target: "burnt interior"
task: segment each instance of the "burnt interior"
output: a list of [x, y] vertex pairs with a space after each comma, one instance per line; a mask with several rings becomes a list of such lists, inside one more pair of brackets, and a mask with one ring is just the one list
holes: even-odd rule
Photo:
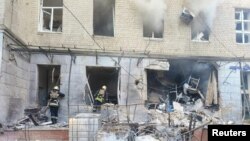
[[91, 90], [93, 96], [94, 98], [96, 94], [103, 85], [107, 86], [107, 94], [105, 97], [105, 101], [108, 102], [116, 104], [118, 103], [117, 97], [118, 81], [118, 76], [120, 69], [116, 67], [87, 67], [86, 69], [88, 80]]
[[[152, 70], [148, 69], [146, 70], [147, 74], [147, 82], [148, 86], [147, 90], [148, 96], [148, 102], [156, 103], [163, 102], [162, 100], [164, 100], [169, 99], [172, 103], [172, 101], [176, 100], [176, 96], [181, 93], [183, 93], [183, 86], [184, 84], [189, 82], [190, 77], [194, 78], [199, 79], [199, 84], [197, 88], [204, 96], [205, 98], [206, 94], [210, 76], [213, 71], [215, 71], [217, 77], [217, 71], [213, 64], [208, 62], [198, 62], [194, 60], [169, 60], [170, 67], [168, 71]], [[190, 97], [194, 97], [196, 100], [200, 98], [199, 94], [194, 95], [190, 94]], [[182, 102], [186, 102], [188, 101], [184, 101]], [[178, 101], [181, 102], [183, 101]]]

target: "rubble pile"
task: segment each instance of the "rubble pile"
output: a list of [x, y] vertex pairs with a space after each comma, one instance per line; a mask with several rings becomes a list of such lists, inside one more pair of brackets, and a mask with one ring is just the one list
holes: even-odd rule
[[26, 108], [24, 111], [24, 117], [18, 120], [14, 123], [7, 125], [4, 130], [11, 131], [23, 130], [24, 129], [34, 127], [48, 126], [56, 128], [63, 127], [65, 127], [69, 125], [66, 123], [59, 123], [52, 125], [52, 123], [53, 122], [49, 121], [49, 117], [46, 115], [47, 107], [38, 108], [34, 107], [36, 108]]
[[[168, 113], [161, 110], [155, 109], [149, 109], [146, 116], [150, 117], [148, 122], [141, 123], [139, 124], [135, 122], [131, 121], [126, 123], [126, 121], [122, 121], [118, 122], [118, 115], [116, 110], [111, 108], [108, 112], [106, 108], [102, 113], [104, 115], [100, 116], [103, 124], [101, 129], [98, 133], [98, 137], [102, 140], [126, 140], [130, 138], [137, 140], [141, 140], [147, 137], [154, 138], [151, 140], [182, 140], [183, 136], [181, 135], [187, 132], [196, 128], [202, 128], [209, 124], [217, 123], [218, 124], [223, 124], [223, 121], [216, 117], [216, 113], [211, 112], [209, 109], [201, 108], [197, 109], [198, 105], [194, 105], [191, 109], [191, 104], [183, 107], [183, 111], [176, 109], [172, 112]], [[174, 104], [179, 106], [180, 109], [180, 105]], [[109, 116], [104, 116], [105, 115], [111, 115]], [[106, 120], [109, 118], [111, 120]]]
[[97, 136], [97, 140], [100, 141], [114, 141], [112, 140], [119, 141], [123, 141], [128, 139], [129, 138], [131, 129], [129, 124], [118, 124], [120, 125], [114, 124], [104, 124], [101, 129], [100, 129], [98, 134]]
[[117, 110], [115, 109], [117, 109], [115, 105], [111, 103], [106, 103], [102, 105], [101, 110], [102, 108], [101, 113], [101, 117], [102, 121], [107, 122], [118, 122], [119, 119]]
[[[108, 110], [107, 108], [103, 108], [103, 110], [101, 113], [102, 128], [98, 131], [98, 136], [100, 140], [104, 140], [104, 138], [108, 140], [127, 140], [130, 138], [133, 140], [146, 140], [150, 139], [150, 141], [159, 140], [171, 140], [175, 141], [178, 140], [182, 140], [184, 134], [196, 129], [205, 127], [209, 124], [225, 124], [219, 117], [219, 112], [215, 112], [200, 106], [201, 102], [200, 104], [199, 99], [196, 104], [190, 105], [182, 105], [174, 102], [174, 107], [173, 112], [167, 112], [163, 110], [155, 109], [148, 109], [147, 112], [148, 121], [143, 123], [136, 123], [131, 117], [129, 123], [125, 120], [118, 120], [121, 115], [115, 107], [114, 105]], [[106, 106], [111, 104], [106, 104]], [[125, 116], [124, 111], [123, 114]]]
[[198, 88], [199, 79], [194, 79], [190, 77], [190, 83], [185, 83], [181, 92], [180, 93], [177, 89], [168, 94], [165, 98], [159, 97], [158, 103], [148, 103], [145, 105], [133, 105], [117, 106], [113, 104], [107, 103], [102, 105], [101, 112], [101, 117], [102, 127], [106, 127], [98, 131], [98, 136], [100, 140], [104, 140], [104, 138], [108, 140], [121, 140], [142, 141], [140, 140], [160, 141], [164, 140], [171, 141], [178, 141], [190, 139], [195, 130], [202, 128], [204, 128], [209, 124], [225, 124], [225, 122], [220, 119], [220, 111], [219, 111], [217, 99], [211, 99], [210, 96], [214, 97], [216, 94], [210, 94], [209, 96], [205, 97]]

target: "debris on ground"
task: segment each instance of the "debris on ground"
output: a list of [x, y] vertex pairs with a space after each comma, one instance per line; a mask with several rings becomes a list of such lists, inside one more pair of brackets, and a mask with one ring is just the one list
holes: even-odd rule
[[205, 106], [209, 98], [205, 97], [198, 87], [200, 79], [192, 78], [190, 75], [188, 83], [184, 83], [182, 91], [178, 91], [177, 86], [169, 92], [167, 96], [162, 97], [154, 91], [151, 93], [154, 93], [154, 98], [152, 103], [147, 103], [144, 105], [137, 104], [131, 105], [120, 105], [118, 106], [111, 103], [106, 103], [101, 106], [100, 119], [102, 124], [101, 127], [102, 127], [98, 132], [97, 136], [97, 140], [103, 140], [118, 141], [122, 140], [141, 141], [161, 141], [165, 140], [172, 141], [177, 141], [186, 140], [190, 139], [195, 130], [199, 129], [206, 128], [208, 124], [233, 124], [233, 121], [226, 122], [221, 119], [220, 113], [217, 102], [214, 105], [210, 103], [209, 107]]
[[[149, 109], [146, 114], [149, 120], [143, 123], [139, 123], [133, 120], [133, 118], [129, 118], [129, 122], [123, 120], [119, 120], [119, 118], [122, 119], [121, 116], [122, 114], [119, 113], [119, 108], [115, 109], [116, 106], [108, 104], [104, 105], [102, 109], [100, 119], [102, 123], [102, 128], [98, 131], [97, 140], [103, 141], [110, 140], [108, 141], [132, 140], [139, 141], [143, 140], [156, 141], [168, 140], [175, 141], [183, 140], [183, 138], [187, 138], [190, 136], [189, 132], [193, 133], [194, 130], [205, 127], [209, 124], [223, 124], [223, 121], [209, 110], [199, 106], [201, 100], [198, 100], [195, 104], [191, 105], [182, 105], [174, 102], [174, 112], [168, 112], [157, 109]], [[107, 109], [107, 105], [112, 106]], [[123, 119], [127, 119], [124, 116]]]
[[14, 123], [7, 125], [6, 125], [5, 129], [2, 125], [2, 129], [0, 124], [0, 131], [2, 133], [1, 131], [15, 131], [22, 130], [27, 128], [40, 127], [46, 127], [44, 126], [55, 128], [67, 127], [68, 125], [68, 123], [64, 122], [60, 122], [56, 124], [52, 124], [51, 120], [50, 122], [48, 115], [47, 117], [45, 112], [47, 108], [45, 107], [38, 108], [34, 107], [36, 108], [26, 108], [24, 111], [24, 117], [18, 120]]
[[[69, 122], [70, 124], [70, 132], [86, 132], [85, 129], [90, 130], [88, 137], [95, 138], [99, 141], [151, 141], [179, 141], [191, 139], [191, 137], [196, 129], [206, 128], [208, 124], [234, 124], [234, 121], [224, 121], [219, 117], [221, 117], [218, 105], [218, 99], [216, 97], [217, 90], [212, 90], [214, 85], [210, 84], [208, 91], [210, 94], [205, 96], [199, 88], [200, 78], [194, 78], [190, 76], [187, 83], [182, 86], [183, 89], [180, 91], [177, 86], [172, 87], [164, 97], [161, 97], [163, 92], [157, 93], [157, 91], [152, 91], [153, 95], [151, 97], [153, 101], [140, 104], [120, 105], [116, 105], [112, 103], [106, 103], [101, 105], [100, 109], [100, 113], [79, 113], [74, 118], [70, 118]], [[52, 125], [45, 113], [46, 110], [38, 108], [25, 109], [25, 115], [22, 119], [18, 120], [16, 124], [7, 127], [17, 130], [21, 130], [29, 126], [49, 126], [54, 128], [65, 127], [69, 125], [65, 122]], [[80, 130], [84, 127], [83, 131]], [[1, 125], [0, 130], [1, 132]]]

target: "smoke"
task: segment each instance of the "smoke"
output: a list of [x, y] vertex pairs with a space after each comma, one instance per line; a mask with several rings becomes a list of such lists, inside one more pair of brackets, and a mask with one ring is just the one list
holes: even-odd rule
[[99, 35], [103, 35], [112, 36], [114, 35], [113, 26], [114, 28], [113, 21], [113, 14], [114, 16], [113, 9], [115, 4], [115, 0], [94, 0], [94, 34]]
[[187, 83], [189, 76], [190, 76], [197, 79], [200, 78], [200, 82], [198, 86], [198, 89], [204, 94], [206, 94], [209, 77], [211, 73], [214, 69], [213, 65], [209, 63], [202, 62], [198, 62], [191, 60], [169, 60], [170, 65], [170, 69], [167, 73], [166, 78], [168, 78], [171, 82], [175, 82], [179, 85], [183, 85], [184, 83], [182, 82], [186, 82]]
[[208, 28], [212, 29], [213, 22], [216, 15], [216, 10], [217, 6], [224, 0], [185, 0], [185, 2], [184, 4], [187, 9], [193, 13], [195, 17], [193, 23], [196, 31], [208, 30]]
[[163, 23], [166, 11], [166, 5], [164, 0], [135, 0], [135, 3], [138, 10], [142, 17], [143, 21], [144, 24], [148, 25], [156, 31], [160, 31], [162, 26], [163, 26]]

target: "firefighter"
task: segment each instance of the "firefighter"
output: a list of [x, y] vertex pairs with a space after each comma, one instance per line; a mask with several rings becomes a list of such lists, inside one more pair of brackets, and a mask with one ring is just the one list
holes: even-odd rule
[[99, 111], [101, 106], [105, 101], [105, 99], [104, 98], [106, 94], [106, 92], [107, 88], [104, 84], [98, 92], [95, 98], [94, 104], [94, 108], [93, 111], [96, 111], [98, 109]]
[[54, 87], [51, 91], [49, 97], [50, 98], [48, 102], [48, 105], [50, 109], [51, 114], [51, 118], [52, 124], [56, 124], [57, 123], [58, 115], [58, 110], [60, 105], [59, 104], [59, 98], [62, 98], [66, 95], [64, 94], [60, 92], [59, 93], [59, 88], [58, 86], [54, 86]]

